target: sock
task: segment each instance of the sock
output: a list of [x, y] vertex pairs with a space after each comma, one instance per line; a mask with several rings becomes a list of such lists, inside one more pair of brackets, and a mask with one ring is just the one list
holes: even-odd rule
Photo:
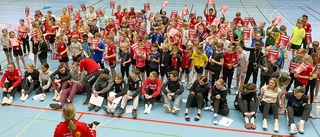
[[247, 116], [244, 118], [245, 122], [245, 123], [249, 123], [249, 118]]
[[214, 117], [217, 117], [217, 113], [214, 113]]
[[253, 117], [251, 117], [250, 122], [250, 123], [254, 123], [255, 118]]

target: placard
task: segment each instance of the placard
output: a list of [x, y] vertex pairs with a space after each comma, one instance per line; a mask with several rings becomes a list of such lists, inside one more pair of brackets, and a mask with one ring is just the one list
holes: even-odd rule
[[248, 28], [249, 23], [249, 19], [250, 18], [246, 17], [244, 18], [244, 22], [243, 26], [244, 28]]
[[189, 32], [189, 39], [191, 40], [195, 40], [196, 38], [196, 33], [197, 33], [196, 29], [191, 29], [190, 27]]
[[172, 37], [174, 37], [179, 31], [177, 29], [173, 28], [171, 28], [168, 32], [167, 34]]
[[162, 4], [162, 8], [166, 7], [168, 5], [169, 1], [164, 1]]
[[91, 43], [90, 49], [92, 50], [96, 50], [98, 48], [99, 40], [95, 39], [93, 39], [92, 38]]
[[54, 60], [61, 60], [62, 59], [62, 55], [61, 55], [58, 53], [52, 53], [51, 55], [51, 59]]
[[35, 14], [39, 16], [39, 18], [42, 18], [43, 16], [42, 12], [39, 10], [35, 10]]
[[214, 0], [208, 0], [208, 4], [214, 4]]
[[71, 5], [68, 6], [68, 11], [69, 13], [73, 13], [73, 6]]
[[277, 61], [279, 52], [280, 51], [272, 49], [269, 51], [268, 58], [267, 60], [270, 61], [275, 61], [273, 62]]
[[297, 66], [294, 70], [294, 72], [299, 74], [307, 69], [307, 65], [306, 65], [303, 63], [301, 63], [301, 64]]
[[282, 16], [278, 15], [280, 16], [276, 16], [274, 20], [274, 23], [277, 24], [281, 24], [282, 18]]
[[258, 26], [257, 25], [255, 19], [253, 17], [249, 17], [249, 20], [252, 27]]
[[243, 31], [243, 40], [250, 40], [250, 32], [251, 32], [250, 28], [244, 28]]
[[110, 7], [113, 11], [115, 6], [115, 1], [110, 1]]
[[320, 72], [320, 63], [318, 63], [316, 67], [317, 68], [315, 68], [313, 73], [318, 74], [319, 76]]
[[225, 14], [228, 9], [228, 7], [224, 5], [223, 5], [220, 10], [221, 13], [224, 14]]
[[289, 69], [290, 73], [294, 73], [294, 69], [299, 65], [299, 63], [295, 63], [291, 61], [290, 60]]
[[144, 10], [146, 11], [150, 11], [150, 3], [146, 3], [142, 4], [144, 5]]
[[30, 12], [30, 9], [27, 5], [25, 8], [25, 13], [26, 17], [28, 17]]
[[85, 5], [86, 4], [80, 4], [80, 6], [83, 12], [86, 12], [86, 8], [87, 9]]
[[278, 46], [282, 46], [286, 48], [289, 42], [290, 36], [285, 35], [281, 34], [283, 35], [280, 35], [280, 38], [277, 43]]
[[173, 19], [174, 19], [178, 17], [178, 11], [174, 10], [172, 10], [171, 13], [170, 18]]
[[308, 44], [312, 43], [312, 37], [311, 33], [306, 33], [306, 37], [307, 43]]

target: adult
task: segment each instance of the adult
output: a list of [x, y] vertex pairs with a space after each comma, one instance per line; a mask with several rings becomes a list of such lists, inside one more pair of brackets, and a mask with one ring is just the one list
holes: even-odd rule
[[206, 3], [206, 5], [204, 9], [203, 13], [206, 18], [206, 24], [207, 26], [212, 24], [214, 20], [216, 17], [217, 12], [216, 9], [216, 5], [214, 4], [212, 4], [213, 8], [210, 8], [208, 13], [207, 11], [208, 7], [208, 3]]
[[[0, 89], [1, 87], [3, 92], [3, 96], [2, 105], [8, 104], [6, 105], [11, 105], [16, 92], [17, 92], [18, 88], [21, 88], [20, 83], [21, 85], [22, 77], [21, 72], [20, 70], [15, 68], [15, 66], [13, 62], [11, 62], [7, 64], [7, 69], [2, 76], [0, 84]], [[8, 82], [5, 82], [6, 78]], [[9, 97], [8, 99], [8, 95], [9, 93]]]
[[[310, 35], [311, 38], [311, 35], [312, 29], [311, 24], [310, 24], [306, 21], [308, 21], [308, 16], [304, 14], [304, 16], [303, 14], [301, 20], [303, 23], [303, 27], [305, 31], [306, 34], [311, 34]], [[307, 46], [311, 44], [311, 41], [308, 41], [308, 36], [306, 35], [305, 36], [303, 39], [302, 44], [304, 49], [306, 49], [309, 47]]]

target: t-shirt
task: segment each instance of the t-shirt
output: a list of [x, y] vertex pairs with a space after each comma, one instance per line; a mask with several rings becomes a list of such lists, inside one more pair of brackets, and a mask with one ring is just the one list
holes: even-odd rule
[[[224, 58], [224, 56], [223, 52], [217, 53], [216, 54], [216, 50], [212, 55], [212, 57], [210, 57], [216, 61], [220, 62], [220, 60]], [[222, 66], [215, 63], [214, 62], [213, 69], [214, 70], [221, 70], [222, 68]]]
[[[309, 23], [305, 23], [303, 26], [304, 29], [306, 33], [311, 33], [312, 29], [310, 24]], [[305, 36], [304, 39], [305, 40], [308, 38]]]
[[[307, 68], [308, 69], [306, 69], [299, 74], [302, 76], [306, 76], [311, 77], [313, 72], [312, 70], [312, 66], [310, 65], [308, 65]], [[295, 79], [300, 82], [305, 86], [308, 84], [308, 79], [298, 78]]]
[[294, 27], [292, 31], [293, 36], [291, 40], [292, 44], [297, 45], [301, 45], [303, 38], [300, 37], [301, 34], [304, 38], [305, 36], [305, 29], [303, 28]]
[[288, 99], [287, 106], [292, 106], [294, 108], [298, 108], [306, 106], [308, 102], [309, 99], [304, 93], [300, 99], [298, 99], [295, 97], [293, 92], [290, 92], [285, 95], [286, 99]]
[[74, 55], [78, 53], [82, 50], [83, 50], [83, 49], [82, 45], [78, 42], [76, 43], [72, 42], [70, 46], [71, 54]]
[[62, 14], [61, 17], [61, 21], [62, 23], [66, 23], [68, 27], [69, 25], [70, 27], [71, 17], [67, 14]]
[[193, 63], [195, 67], [204, 67], [205, 63], [208, 62], [208, 58], [204, 53], [200, 54], [199, 54], [195, 51], [194, 51], [191, 57], [192, 60], [193, 58]]
[[248, 57], [246, 53], [244, 52], [243, 52], [239, 54], [238, 52], [238, 61], [239, 67], [244, 68], [246, 63], [247, 61], [248, 63]]
[[[267, 46], [271, 45], [275, 45], [276, 41], [276, 35], [280, 32], [278, 28], [276, 27], [272, 30], [273, 34], [274, 32], [273, 37], [269, 34], [267, 34], [266, 44]], [[267, 28], [267, 31], [273, 27], [271, 26]]]
[[210, 58], [210, 57], [216, 48], [217, 47], [209, 45], [209, 42], [207, 42], [205, 46], [205, 53], [208, 58]]
[[243, 26], [243, 22], [244, 23], [242, 18], [241, 17], [237, 18], [239, 17], [235, 17], [233, 20], [234, 24], [242, 24]]
[[150, 55], [150, 62], [149, 64], [150, 68], [158, 68], [159, 67], [159, 63], [152, 61], [151, 60], [154, 59], [158, 60], [160, 57], [160, 53], [158, 52], [154, 53], [150, 53], [149, 57]]
[[182, 53], [182, 67], [185, 68], [190, 68], [191, 66], [190, 67], [191, 64], [191, 60], [192, 62], [191, 57], [192, 54], [188, 54], [186, 50], [183, 50]]
[[260, 33], [261, 36], [265, 36], [265, 32], [264, 29], [260, 29], [259, 31], [258, 26], [257, 26], [255, 27], [254, 28], [254, 32], [256, 33]]
[[216, 17], [214, 14], [209, 15], [211, 14], [205, 14], [206, 19], [207, 23], [207, 25], [212, 24], [212, 23]]
[[97, 16], [95, 12], [90, 13], [92, 12], [88, 12], [86, 15], [89, 21], [93, 21], [92, 20], [96, 19]]
[[[108, 47], [107, 55], [110, 56], [116, 53], [116, 48], [114, 44], [109, 44]], [[113, 63], [116, 62], [116, 56], [109, 58], [108, 61], [109, 63]]]
[[286, 82], [290, 77], [290, 75], [288, 73], [284, 72], [280, 72], [280, 78], [278, 79], [280, 83], [281, 82]]
[[55, 129], [53, 137], [76, 137], [80, 135], [80, 136], [87, 137], [96, 137], [96, 130], [90, 130], [90, 129], [86, 123], [77, 121], [78, 120], [74, 120], [75, 125], [76, 127], [76, 129], [74, 133], [75, 134], [71, 134], [69, 129], [68, 127], [68, 123], [70, 122], [66, 121], [59, 123]]
[[[64, 52], [67, 48], [68, 47], [64, 44], [66, 43], [63, 43], [59, 44], [57, 48], [57, 52], [60, 53]], [[62, 58], [67, 57], [68, 57], [68, 55], [66, 51], [62, 56]]]
[[[92, 59], [95, 61], [101, 61], [102, 59], [103, 52], [102, 52], [98, 50], [94, 50], [92, 53]], [[100, 42], [98, 45], [99, 49], [105, 49], [105, 46], [103, 42]]]
[[21, 46], [22, 40], [21, 39], [17, 37], [18, 38], [10, 38], [9, 40], [9, 44], [12, 48], [14, 50], [21, 50]]
[[123, 16], [124, 16], [123, 12], [115, 12], [114, 14], [116, 18], [117, 19], [118, 19], [120, 24], [121, 24]]
[[281, 96], [282, 92], [280, 88], [277, 89], [277, 92], [276, 92], [271, 89], [267, 89], [267, 85], [266, 85], [262, 87], [261, 90], [262, 100], [260, 101], [263, 101], [267, 103], [278, 103], [276, 102], [279, 97]]

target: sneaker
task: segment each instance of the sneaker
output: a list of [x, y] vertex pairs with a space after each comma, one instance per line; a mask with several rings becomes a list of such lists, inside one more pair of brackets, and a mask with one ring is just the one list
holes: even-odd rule
[[184, 83], [185, 81], [185, 79], [182, 79], [181, 82]]
[[55, 101], [59, 93], [55, 92], [53, 96], [53, 99], [51, 100]]
[[216, 125], [218, 124], [217, 117], [214, 117], [213, 124]]
[[125, 113], [123, 108], [120, 108], [120, 109], [117, 114], [120, 118], [124, 113]]
[[265, 120], [263, 120], [262, 128], [265, 129], [269, 128], [268, 127], [267, 121]]
[[90, 111], [94, 109], [95, 107], [95, 105], [91, 104], [88, 108]]
[[7, 105], [11, 105], [13, 101], [13, 97], [11, 96], [10, 96], [6, 103]]
[[151, 113], [152, 105], [150, 104], [147, 109], [147, 114], [150, 114]]
[[172, 112], [170, 113], [175, 114], [176, 114], [180, 112], [180, 108], [176, 107], [173, 107]]
[[231, 94], [231, 90], [229, 89], [227, 89], [227, 93], [230, 95]]
[[96, 105], [94, 109], [95, 111], [95, 112], [99, 111], [101, 107], [97, 106]]
[[301, 123], [301, 121], [298, 125], [298, 129], [299, 133], [304, 134], [304, 123]]
[[55, 100], [58, 102], [59, 101], [61, 97], [61, 93], [58, 93], [58, 94]]
[[318, 98], [316, 97], [315, 96], [313, 102], [316, 103], [318, 103]]
[[250, 123], [251, 125], [251, 129], [254, 130], [256, 129], [256, 127], [255, 123]]
[[89, 103], [89, 99], [87, 98], [83, 103], [83, 105], [88, 105]]
[[205, 111], [209, 111], [213, 112], [214, 109], [213, 106], [209, 106], [211, 107], [205, 107], [204, 109]]
[[22, 101], [25, 95], [26, 94], [22, 93], [20, 99]]
[[3, 97], [2, 103], [0, 104], [5, 105], [7, 103], [8, 99], [7, 97]]
[[293, 135], [297, 133], [298, 131], [296, 126], [293, 122], [291, 125], [290, 123], [290, 134]]
[[137, 109], [133, 109], [132, 112], [132, 114], [133, 118], [137, 118]]
[[58, 109], [62, 109], [62, 105], [57, 103], [55, 104], [51, 104], [49, 105], [52, 109], [57, 110]]
[[41, 97], [40, 96], [40, 101], [44, 101], [46, 97], [47, 96], [43, 93]]
[[29, 96], [28, 95], [27, 93], [22, 99], [20, 98], [22, 102], [23, 100], [23, 102], [27, 100]]
[[187, 83], [186, 86], [187, 89], [190, 89], [191, 87], [190, 83]]
[[274, 125], [274, 131], [277, 132], [279, 131], [279, 123], [275, 122]]
[[165, 112], [171, 113], [171, 109], [169, 105], [165, 104], [164, 103], [163, 108], [167, 111]]
[[233, 89], [235, 89], [239, 87], [235, 85], [230, 87]]
[[115, 111], [114, 109], [109, 109], [110, 114], [113, 116]]
[[110, 112], [109, 108], [105, 105], [102, 107], [104, 111], [108, 114], [110, 114]]

